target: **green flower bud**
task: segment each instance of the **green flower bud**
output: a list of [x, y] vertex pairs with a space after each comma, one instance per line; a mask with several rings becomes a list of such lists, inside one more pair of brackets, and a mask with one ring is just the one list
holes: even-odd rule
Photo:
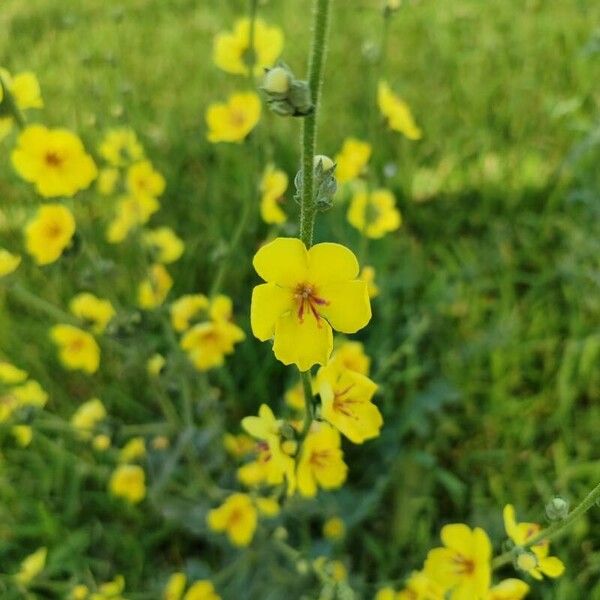
[[[335, 164], [332, 159], [325, 155], [316, 155], [313, 162], [314, 168], [313, 201], [316, 208], [321, 211], [325, 211], [329, 209], [333, 206], [333, 197], [337, 190], [337, 182], [335, 176]], [[296, 189], [295, 199], [299, 203], [301, 202], [303, 193], [303, 171], [301, 168], [296, 175], [294, 182]]]
[[272, 111], [281, 116], [305, 116], [311, 113], [313, 108], [311, 97], [310, 89], [306, 81], [297, 80], [292, 72], [286, 64], [280, 61], [276, 66], [266, 71], [261, 88], [266, 97], [267, 104]]
[[275, 67], [275, 68], [268, 70], [265, 75], [262, 88], [267, 94], [286, 94], [288, 91], [291, 83], [288, 71], [282, 67]]
[[335, 165], [332, 159], [325, 155], [316, 155], [314, 158], [314, 165], [315, 171], [318, 167], [320, 163], [322, 171], [324, 173], [331, 170]]
[[557, 521], [564, 520], [568, 516], [569, 512], [569, 502], [559, 497], [554, 497], [546, 506], [546, 515], [550, 521]]
[[534, 569], [538, 566], [538, 560], [535, 554], [525, 551], [516, 556], [515, 561], [515, 566], [519, 571], [529, 572]]

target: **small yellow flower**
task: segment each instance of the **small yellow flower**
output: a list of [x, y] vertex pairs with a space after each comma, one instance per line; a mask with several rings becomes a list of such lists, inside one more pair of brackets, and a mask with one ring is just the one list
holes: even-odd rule
[[233, 93], [226, 102], [210, 104], [206, 112], [206, 121], [209, 129], [207, 137], [210, 142], [242, 142], [259, 121], [261, 112], [261, 102], [259, 96], [253, 92]]
[[90, 293], [83, 292], [73, 297], [69, 305], [71, 313], [78, 318], [91, 325], [94, 333], [99, 334], [104, 332], [108, 324], [115, 315], [115, 310], [110, 301], [101, 299]]
[[12, 384], [16, 384], [24, 382], [28, 376], [27, 372], [23, 370], [18, 368], [9, 362], [0, 360], [0, 382], [11, 385]]
[[280, 28], [267, 25], [260, 17], [254, 21], [254, 31], [253, 48], [250, 48], [250, 19], [242, 18], [236, 21], [232, 32], [221, 32], [215, 36], [213, 50], [213, 60], [217, 66], [228, 73], [244, 75], [248, 74], [249, 70], [250, 59], [253, 54], [254, 62], [254, 74], [259, 77], [266, 68], [273, 66], [282, 51], [284, 41], [284, 37]]
[[355, 341], [344, 341], [335, 348], [330, 361], [327, 366], [334, 365], [338, 368], [343, 369], [347, 369], [361, 374], [367, 376], [369, 375], [371, 359], [365, 354], [363, 344]]
[[11, 155], [13, 167], [22, 178], [36, 186], [36, 190], [42, 197], [73, 196], [79, 191], [87, 188], [97, 176], [97, 169], [93, 160], [86, 152], [80, 139], [68, 130], [62, 129], [49, 129], [41, 125], [29, 125], [21, 132], [17, 141], [17, 146]]
[[38, 382], [34, 380], [30, 380], [25, 383], [10, 390], [10, 394], [16, 399], [18, 406], [32, 406], [40, 408], [44, 407], [48, 399], [48, 395]]
[[18, 573], [14, 575], [15, 580], [21, 585], [26, 586], [45, 569], [47, 554], [47, 548], [41, 547], [24, 559], [21, 563], [20, 569]]
[[364, 266], [361, 271], [359, 278], [367, 283], [368, 289], [369, 298], [372, 299], [379, 295], [379, 288], [376, 283], [375, 278], [376, 274], [375, 269], [371, 266]]
[[160, 204], [156, 198], [149, 196], [141, 196], [127, 195], [120, 197], [117, 201], [117, 206], [116, 215], [109, 225], [106, 232], [106, 238], [109, 243], [120, 243], [125, 239], [132, 229], [140, 225], [147, 223], [151, 216], [159, 210]]
[[185, 248], [184, 242], [179, 238], [171, 228], [167, 227], [161, 227], [145, 232], [144, 236], [144, 240], [152, 249], [154, 254], [154, 258], [158, 263], [169, 264], [175, 262], [182, 256]]
[[[18, 74], [13, 77], [6, 69], [0, 68], [0, 76], [4, 86], [0, 85], [0, 103], [4, 99], [3, 86], [7, 88], [11, 95], [17, 107], [21, 110], [26, 110], [30, 108], [43, 108], [43, 102], [39, 83], [35, 74], [28, 72], [23, 72]], [[0, 142], [10, 132], [13, 122], [13, 116], [2, 116], [0, 119]]]
[[247, 494], [239, 493], [234, 493], [228, 497], [222, 505], [217, 508], [210, 511], [207, 516], [207, 523], [210, 529], [217, 532], [225, 532], [232, 544], [241, 547], [249, 545], [252, 540], [256, 529], [258, 517], [257, 511], [251, 499]]
[[158, 353], [156, 353], [148, 359], [147, 364], [147, 370], [148, 374], [152, 377], [158, 377], [160, 374], [166, 363], [165, 357]]
[[498, 584], [490, 589], [486, 597], [486, 600], [522, 600], [528, 593], [530, 588], [526, 583], [520, 580], [511, 578], [502, 581]]
[[15, 254], [11, 254], [7, 249], [0, 248], [0, 278], [8, 275], [12, 273], [17, 269], [21, 262], [21, 257]]
[[286, 219], [286, 213], [281, 209], [280, 204], [283, 201], [285, 192], [288, 186], [288, 177], [285, 172], [275, 168], [273, 165], [268, 165], [263, 175], [260, 183], [261, 201], [260, 209], [262, 219], [269, 224], [278, 224], [283, 223]]
[[143, 158], [144, 152], [142, 147], [134, 131], [127, 128], [116, 128], [107, 132], [99, 147], [100, 155], [114, 167], [122, 167], [139, 160]]
[[444, 591], [452, 590], [452, 597], [479, 600], [485, 599], [490, 586], [491, 572], [491, 543], [485, 531], [480, 528], [471, 529], [465, 524], [451, 524], [443, 527], [441, 531], [441, 537], [444, 547], [436, 548], [429, 552], [426, 560], [424, 572], [426, 576], [442, 587]]
[[50, 335], [52, 339], [59, 348], [59, 352], [60, 360], [67, 369], [74, 370], [81, 370], [89, 374], [95, 373], [99, 367], [100, 359], [100, 349], [92, 335], [76, 327], [66, 324], [59, 324], [52, 327], [50, 331]]
[[422, 136], [422, 131], [417, 125], [411, 112], [409, 105], [402, 99], [393, 93], [389, 85], [384, 81], [380, 81], [378, 85], [378, 91], [377, 98], [380, 111], [387, 121], [389, 127], [393, 130], [401, 133], [407, 138], [411, 140], [419, 140]]
[[444, 592], [440, 586], [433, 581], [422, 572], [414, 572], [409, 578], [404, 589], [397, 593], [393, 600], [444, 600], [445, 596]]
[[[532, 554], [525, 554], [524, 558], [531, 557], [530, 561], [523, 561], [519, 566], [537, 580], [542, 580], [544, 574], [548, 577], [555, 578], [559, 577], [563, 574], [565, 567], [561, 560], [553, 556], [548, 556], [550, 547], [549, 541], [545, 540], [536, 544], [531, 547]], [[515, 510], [513, 506], [509, 504], [504, 507], [503, 515], [506, 533], [509, 537], [516, 545], [521, 546], [541, 531], [540, 525], [533, 523], [517, 523], [515, 514]]]
[[181, 600], [184, 591], [187, 583], [187, 578], [184, 572], [178, 572], [171, 575], [165, 587], [163, 595], [163, 600]]
[[108, 435], [104, 434], [99, 434], [93, 438], [92, 443], [95, 450], [102, 452], [107, 450], [111, 445], [111, 439]]
[[27, 224], [25, 229], [26, 243], [26, 248], [29, 254], [33, 256], [35, 261], [39, 265], [46, 265], [56, 261], [70, 244], [76, 229], [75, 219], [69, 209], [59, 204], [47, 204], [40, 207], [35, 218]]
[[89, 590], [87, 586], [83, 584], [79, 584], [72, 589], [70, 593], [69, 600], [87, 600], [89, 594]]
[[327, 520], [323, 525], [323, 534], [326, 538], [334, 541], [342, 539], [344, 537], [346, 528], [343, 520], [338, 517], [332, 517]]
[[87, 436], [87, 434], [95, 429], [99, 423], [105, 419], [107, 415], [106, 409], [100, 399], [96, 398], [93, 398], [78, 407], [78, 408], [72, 416], [70, 421], [72, 426]]
[[182, 332], [188, 330], [190, 326], [190, 321], [196, 317], [203, 311], [207, 311], [209, 307], [209, 301], [207, 297], [201, 294], [189, 294], [181, 297], [172, 303], [170, 312], [171, 316], [171, 323], [176, 332]]
[[372, 148], [370, 144], [351, 137], [346, 139], [343, 144], [341, 151], [335, 156], [336, 169], [335, 173], [338, 183], [345, 183], [353, 180], [360, 176], [368, 163], [372, 152]]
[[166, 298], [173, 284], [173, 280], [163, 265], [159, 264], [155, 264], [151, 266], [148, 278], [141, 282], [138, 288], [138, 304], [140, 308], [147, 310], [151, 310], [156, 308], [162, 304]]
[[369, 193], [364, 190], [357, 191], [353, 197], [347, 215], [348, 221], [366, 237], [376, 239], [381, 238], [387, 233], [398, 229], [402, 222], [401, 214], [395, 205], [395, 197], [389, 190], [379, 189]]
[[151, 162], [147, 160], [143, 160], [130, 166], [127, 172], [126, 181], [129, 192], [136, 197], [153, 198], [157, 198], [164, 192], [166, 184], [163, 176], [153, 168]]
[[135, 437], [128, 441], [126, 445], [120, 450], [118, 460], [122, 463], [132, 463], [144, 458], [146, 455], [146, 447], [144, 439], [141, 437]]
[[115, 168], [105, 168], [100, 170], [96, 185], [99, 193], [103, 196], [108, 196], [114, 193], [119, 179], [119, 171]]
[[33, 431], [31, 426], [25, 425], [16, 425], [11, 428], [11, 432], [18, 444], [22, 447], [27, 447], [31, 443], [33, 436]]
[[232, 456], [238, 458], [243, 457], [252, 452], [255, 448], [256, 444], [252, 438], [245, 434], [234, 435], [226, 432], [223, 437], [223, 444], [227, 452]]
[[258, 275], [267, 282], [257, 286], [253, 290], [251, 308], [251, 324], [254, 335], [263, 342], [274, 337], [273, 349], [276, 357], [286, 365], [296, 364], [301, 371], [307, 371], [313, 364], [326, 364], [332, 351], [333, 341], [332, 329], [347, 333], [353, 333], [364, 327], [372, 317], [366, 283], [357, 279], [359, 268], [356, 258], [350, 250], [342, 245], [331, 243], [318, 244], [307, 250], [302, 242], [295, 238], [278, 238], [264, 246], [256, 253], [253, 263]]
[[311, 497], [316, 495], [318, 486], [328, 490], [340, 487], [346, 479], [348, 467], [343, 460], [340, 436], [336, 429], [325, 423], [313, 423], [301, 449], [301, 453], [296, 475], [298, 489], [301, 495]]
[[113, 472], [109, 484], [109, 490], [115, 497], [120, 497], [133, 504], [137, 504], [143, 500], [146, 494], [145, 475], [144, 470], [140, 467], [136, 465], [123, 464], [118, 466]]

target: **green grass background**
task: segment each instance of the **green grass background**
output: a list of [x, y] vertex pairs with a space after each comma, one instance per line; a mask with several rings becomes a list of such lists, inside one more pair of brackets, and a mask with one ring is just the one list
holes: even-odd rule
[[[337, 0], [334, 10], [320, 124], [319, 152], [334, 155], [347, 135], [370, 139], [374, 149], [369, 179], [394, 190], [405, 221], [402, 230], [368, 246], [368, 261], [376, 267], [381, 294], [374, 302], [373, 322], [360, 336], [372, 358], [386, 424], [380, 439], [345, 451], [352, 475], [343, 491], [288, 506], [280, 520], [290, 531], [290, 544], [311, 556], [323, 553], [345, 560], [357, 595], [370, 599], [380, 582], [397, 581], [420, 565], [444, 523], [460, 521], [486, 528], [501, 552], [503, 505], [512, 501], [523, 520], [544, 521], [544, 504], [556, 493], [576, 503], [600, 478], [600, 168], [599, 89], [600, 73], [600, 4], [591, 0], [406, 0], [390, 25], [387, 59], [380, 72], [410, 104], [425, 136], [416, 144], [384, 130], [373, 111], [377, 68], [369, 58], [383, 35], [378, 1]], [[48, 124], [75, 128], [93, 150], [106, 128], [125, 123], [137, 131], [151, 160], [167, 177], [167, 191], [153, 223], [171, 225], [188, 243], [185, 257], [171, 269], [176, 281], [172, 295], [208, 290], [247, 195], [255, 196], [256, 176], [270, 159], [293, 176], [299, 161], [299, 123], [265, 114], [250, 146], [208, 145], [203, 117], [207, 104], [247, 85], [243, 79], [220, 72], [211, 62], [212, 37], [247, 10], [244, 2], [208, 0], [3, 0], [0, 6], [0, 63], [14, 72], [33, 69], [40, 79], [46, 106], [39, 118]], [[223, 598], [318, 598], [315, 581], [297, 573], [265, 530], [250, 550], [240, 554], [214, 538], [208, 545], [203, 514], [219, 498], [209, 481], [234, 488], [234, 466], [220, 448], [220, 435], [265, 401], [277, 407], [295, 374], [274, 361], [269, 348], [249, 336], [224, 368], [205, 379], [186, 370], [195, 405], [194, 459], [180, 464], [171, 483], [138, 509], [126, 509], [104, 492], [111, 463], [58, 434], [38, 434], [28, 450], [16, 449], [5, 433], [0, 468], [0, 570], [9, 574], [28, 551], [47, 544], [51, 579], [66, 581], [102, 580], [123, 572], [130, 598], [157, 598], [168, 573], [183, 567], [196, 576], [216, 575]], [[112, 298], [128, 326], [120, 355], [104, 345], [102, 372], [93, 378], [63, 373], [45, 333], [53, 321], [0, 290], [0, 351], [40, 380], [52, 395], [49, 410], [68, 417], [78, 403], [97, 393], [110, 409], [115, 440], [126, 440], [138, 425], [161, 424], [155, 391], [143, 372], [148, 350], [168, 348], [159, 314], [133, 324], [133, 282], [141, 278], [144, 257], [135, 242], [109, 248], [101, 239], [108, 203], [90, 191], [75, 199], [85, 251], [42, 270], [25, 265], [21, 280], [53, 305], [64, 308], [72, 294], [85, 287]], [[600, 509], [592, 512], [552, 546], [568, 567], [560, 581], [535, 584], [530, 598], [569, 600], [600, 597]], [[10, 139], [0, 149], [1, 243], [14, 250], [22, 247], [20, 228], [38, 200], [9, 169]], [[304, 72], [310, 30], [308, 0], [270, 1], [261, 6], [260, 15], [286, 32], [285, 59], [299, 74]], [[234, 298], [238, 320], [248, 332], [252, 253], [269, 232], [255, 212], [226, 277], [224, 291]], [[317, 240], [336, 240], [359, 250], [359, 238], [346, 222], [342, 193], [335, 209], [318, 219]], [[320, 537], [320, 525], [325, 515], [342, 515], [350, 528], [344, 544], [333, 548]], [[292, 222], [282, 231], [294, 235], [297, 211], [290, 192], [286, 206]], [[154, 482], [164, 467], [163, 458], [150, 457], [149, 480]], [[179, 379], [172, 372], [167, 388], [179, 402]], [[63, 597], [51, 585], [38, 592], [41, 599]]]

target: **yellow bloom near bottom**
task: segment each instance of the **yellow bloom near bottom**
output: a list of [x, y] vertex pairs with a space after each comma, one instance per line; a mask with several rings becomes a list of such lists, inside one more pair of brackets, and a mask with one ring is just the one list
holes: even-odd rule
[[111, 494], [124, 499], [132, 504], [136, 504], [142, 501], [146, 495], [145, 474], [143, 469], [136, 465], [130, 465], [127, 464], [118, 466], [114, 471], [109, 482], [109, 487]]
[[241, 493], [234, 493], [226, 499], [221, 506], [210, 511], [207, 516], [207, 523], [210, 529], [217, 532], [225, 532], [232, 544], [241, 547], [249, 545], [253, 538], [257, 525], [258, 517], [258, 513], [249, 495]]
[[179, 572], [173, 574], [169, 579], [165, 588], [163, 596], [163, 600], [222, 600], [216, 592], [212, 583], [208, 580], [201, 580], [194, 582], [184, 594], [187, 582], [187, 578], [185, 573]]

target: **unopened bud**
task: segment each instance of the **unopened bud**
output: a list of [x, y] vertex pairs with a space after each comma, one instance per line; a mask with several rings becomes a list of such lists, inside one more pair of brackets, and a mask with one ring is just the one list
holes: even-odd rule
[[288, 532], [286, 528], [282, 526], [279, 526], [274, 530], [273, 535], [274, 539], [281, 541], [285, 541], [288, 537]]
[[515, 560], [515, 564], [516, 568], [520, 570], [525, 572], [529, 572], [534, 569], [538, 566], [538, 562], [537, 558], [533, 553], [527, 552], [523, 552], [517, 556]]
[[307, 573], [308, 573], [310, 566], [308, 562], [305, 559], [301, 559], [296, 562], [296, 569], [298, 573], [303, 575]]
[[270, 109], [277, 114], [281, 116], [287, 116], [302, 117], [311, 113], [313, 109], [310, 90], [307, 82], [296, 79], [293, 73], [287, 65], [281, 61], [274, 67], [266, 71], [261, 88], [266, 97], [266, 101]]
[[569, 510], [569, 502], [559, 497], [554, 497], [546, 506], [546, 515], [550, 521], [557, 521], [564, 520], [568, 516]]
[[317, 169], [320, 163], [323, 174], [324, 173], [331, 170], [335, 165], [332, 159], [325, 155], [316, 155], [314, 158], [314, 168]]
[[288, 92], [290, 85], [290, 81], [289, 72], [282, 67], [275, 67], [275, 68], [268, 70], [263, 81], [263, 90], [270, 94], [285, 94]]

